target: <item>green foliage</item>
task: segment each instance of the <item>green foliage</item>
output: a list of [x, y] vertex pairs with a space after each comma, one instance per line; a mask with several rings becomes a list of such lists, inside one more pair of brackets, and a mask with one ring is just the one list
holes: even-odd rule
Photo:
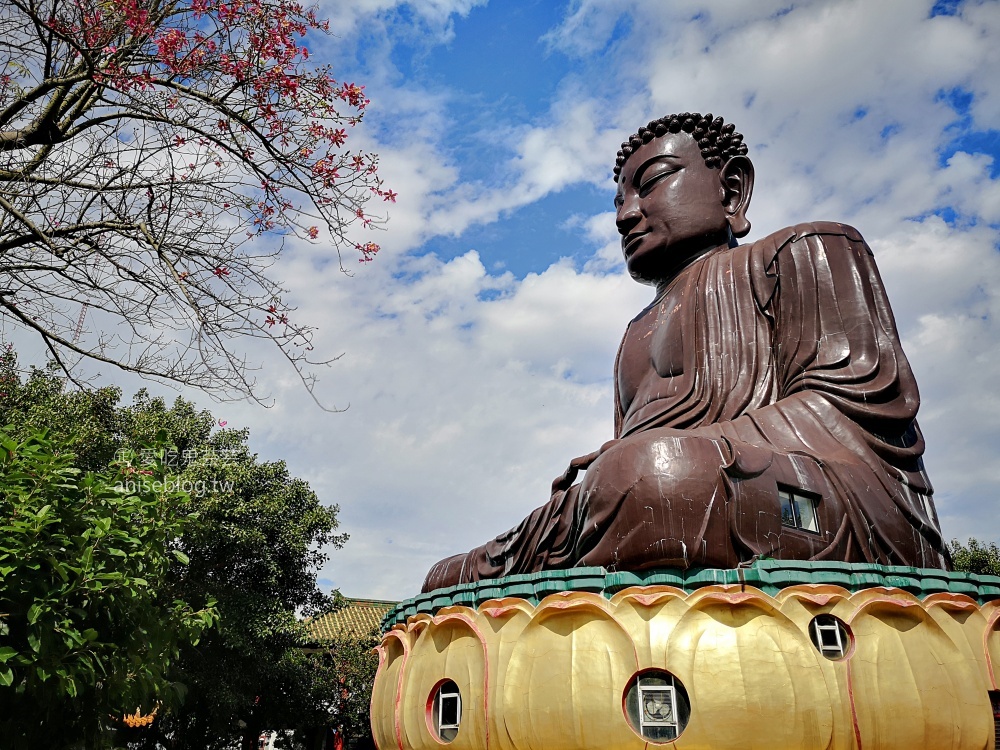
[[[306, 482], [291, 476], [284, 462], [263, 462], [248, 450], [246, 430], [216, 429], [213, 415], [178, 397], [171, 405], [141, 390], [129, 406], [120, 406], [118, 390], [67, 391], [54, 371], [34, 371], [25, 379], [19, 378], [14, 354], [0, 355], [0, 424], [11, 422], [19, 438], [46, 427], [51, 437], [78, 434], [79, 468], [109, 472], [126, 471], [115, 462], [116, 453], [139, 472], [151, 471], [190, 495], [188, 510], [199, 518], [171, 536], [169, 567], [158, 581], [156, 607], [183, 600], [198, 611], [213, 605], [219, 621], [195, 644], [186, 644], [169, 666], [168, 677], [184, 695], [183, 703], [166, 701], [151, 727], [121, 735], [132, 748], [228, 748], [238, 744], [255, 747], [260, 730], [327, 726], [336, 721], [338, 706], [331, 656], [303, 651], [310, 639], [300, 619], [336, 608], [339, 598], [320, 592], [315, 576], [327, 557], [323, 550], [342, 545], [347, 535], [337, 534], [337, 506], [324, 506]], [[162, 431], [173, 446], [149, 462], [149, 451], [143, 449]], [[147, 497], [142, 485], [155, 477], [135, 472], [124, 478], [138, 498]], [[149, 703], [130, 701], [129, 710], [151, 708]], [[371, 684], [358, 700], [367, 705]], [[67, 558], [84, 550], [67, 548]]]
[[[110, 387], [91, 391], [66, 391], [62, 380], [56, 376], [56, 368], [33, 369], [23, 384], [18, 368], [16, 355], [10, 346], [0, 349], [0, 425], [8, 425], [16, 439], [24, 438], [36, 431], [46, 430], [52, 440], [67, 443], [72, 440], [77, 467], [85, 471], [99, 471], [108, 467], [112, 462], [119, 443], [120, 428], [117, 407], [121, 394], [117, 388]], [[146, 444], [154, 442], [156, 431], [146, 434]]]
[[1000, 576], [1000, 548], [994, 543], [981, 542], [975, 538], [969, 538], [967, 546], [962, 544], [956, 539], [952, 540], [949, 547], [955, 570], [987, 575]]
[[363, 637], [343, 637], [325, 640], [298, 652], [302, 665], [299, 672], [300, 681], [296, 688], [302, 695], [324, 695], [326, 700], [325, 723], [303, 722], [296, 726], [294, 732], [278, 732], [276, 747], [294, 750], [316, 750], [329, 747], [330, 733], [335, 730], [345, 741], [345, 747], [367, 750], [375, 748], [369, 717], [371, 694], [378, 662], [374, 649], [381, 639], [377, 630]]
[[[179, 491], [126, 491], [135, 470], [121, 463], [102, 473], [81, 472], [68, 446], [40, 431], [16, 442], [6, 429], [0, 435], [0, 733], [22, 747], [97, 745], [111, 718], [139, 708], [147, 711], [174, 698], [167, 672], [182, 643], [192, 645], [215, 618], [211, 605], [196, 610], [181, 598], [165, 599], [160, 592], [170, 569], [179, 563], [171, 546], [194, 522], [189, 497]], [[143, 477], [167, 488], [165, 468], [158, 457]]]
[[378, 659], [374, 649], [381, 639], [377, 630], [365, 638], [341, 638], [323, 644], [321, 653], [315, 656], [320, 660], [320, 671], [322, 683], [338, 687], [333, 708], [333, 724], [347, 741], [360, 741], [360, 746], [375, 746], [371, 736], [370, 712], [371, 694], [378, 663]]
[[[299, 616], [328, 611], [335, 602], [316, 587], [316, 572], [326, 559], [322, 546], [339, 546], [347, 538], [336, 534], [336, 507], [323, 506], [305, 482], [290, 476], [284, 462], [261, 462], [246, 449], [246, 432], [225, 430], [188, 442], [188, 459], [181, 452], [179, 477], [202, 491], [195, 492], [195, 501], [205, 523], [184, 538], [183, 547], [191, 565], [177, 569], [173, 585], [188, 596], [217, 597], [221, 626], [181, 660], [177, 674], [190, 690], [184, 711], [166, 715], [158, 728], [180, 740], [183, 747], [204, 748], [225, 747], [239, 736], [253, 738], [263, 729], [293, 728], [328, 724], [330, 685], [317, 677], [318, 665], [301, 651], [308, 638]], [[139, 399], [130, 412], [140, 424], [150, 413], [173, 424], [180, 433], [195, 436], [204, 420], [181, 401], [164, 413], [162, 401]]]

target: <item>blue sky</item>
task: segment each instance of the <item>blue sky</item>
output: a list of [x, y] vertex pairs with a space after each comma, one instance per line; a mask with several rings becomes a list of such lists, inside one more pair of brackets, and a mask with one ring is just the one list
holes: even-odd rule
[[[618, 144], [640, 124], [668, 112], [686, 110], [719, 113], [744, 133], [758, 171], [749, 240], [803, 220], [831, 219], [858, 225], [876, 253], [922, 393], [928, 464], [946, 536], [999, 538], [1000, 400], [992, 385], [999, 380], [1000, 240], [1000, 4], [970, 2], [700, 2], [693, 0], [522, 2], [368, 0], [328, 5], [342, 34], [328, 53], [346, 77], [364, 81], [374, 104], [362, 136], [383, 155], [383, 174], [399, 193], [377, 263], [327, 294], [353, 301], [349, 324], [337, 326], [346, 361], [330, 374], [329, 393], [352, 402], [347, 415], [314, 421], [342, 451], [310, 477], [338, 503], [352, 540], [328, 566], [329, 580], [350, 594], [410, 596], [430, 561], [486, 541], [546, 499], [548, 484], [570, 457], [592, 450], [611, 435], [611, 365], [624, 324], [647, 301], [648, 291], [624, 277], [613, 222], [611, 168]], [[285, 430], [266, 428], [269, 451], [289, 445]], [[364, 452], [349, 446], [364, 435]]]
[[547, 499], [549, 484], [570, 458], [591, 451], [613, 435], [611, 366], [624, 327], [651, 294], [624, 275], [613, 221], [611, 169], [618, 146], [639, 125], [669, 112], [698, 111], [722, 115], [744, 134], [757, 170], [749, 241], [799, 221], [836, 220], [857, 226], [875, 253], [922, 396], [919, 419], [927, 441], [926, 461], [945, 535], [1000, 540], [1000, 64], [1000, 2], [914, 0], [781, 0], [503, 0], [322, 0], [320, 13], [331, 18], [334, 36], [311, 40], [314, 58], [331, 63], [338, 78], [365, 84], [372, 108], [349, 142], [379, 152], [385, 184], [400, 193], [377, 240], [383, 248], [376, 261], [345, 276], [337, 271], [328, 245], [290, 244], [274, 270], [299, 308], [296, 318], [318, 326], [317, 352], [344, 356], [320, 377], [319, 398], [348, 411], [333, 415], [315, 408], [295, 378], [262, 349], [260, 379], [276, 399], [269, 411], [250, 404], [213, 405], [200, 395], [187, 393], [234, 427], [250, 427], [252, 445], [264, 459], [283, 459], [328, 502], [339, 504], [343, 530], [352, 537], [323, 570], [323, 581], [349, 595], [400, 599], [415, 594], [433, 561], [479, 544], [513, 525]]
[[[594, 76], [587, 66], [554, 48], [544, 37], [566, 17], [566, 5], [541, 1], [477, 6], [464, 16], [453, 15], [446, 42], [428, 32], [426, 20], [409, 3], [388, 11], [382, 16], [392, 29], [390, 53], [386, 54], [385, 39], [363, 34], [354, 63], [362, 70], [376, 56], [393, 67], [395, 85], [446, 93], [447, 155], [462, 182], [497, 188], [510, 181], [515, 171], [509, 162], [515, 153], [517, 130], [527, 124], [544, 121], [552, 101], [569, 77]], [[602, 189], [592, 184], [570, 184], [533, 202], [505, 212], [504, 221], [475, 225], [455, 236], [437, 236], [412, 251], [416, 253], [432, 252], [444, 259], [454, 258], [474, 248], [490, 270], [508, 270], [518, 277], [544, 269], [564, 256], [578, 253], [573, 246], [585, 243], [572, 218], [608, 209], [613, 193], [610, 181]], [[397, 119], [376, 109], [369, 121], [381, 141], [388, 143], [406, 142]]]

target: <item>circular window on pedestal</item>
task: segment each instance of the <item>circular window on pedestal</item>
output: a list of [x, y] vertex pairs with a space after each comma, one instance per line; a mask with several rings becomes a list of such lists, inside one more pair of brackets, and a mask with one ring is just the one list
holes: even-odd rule
[[437, 684], [429, 697], [428, 704], [428, 722], [435, 737], [442, 742], [449, 743], [454, 740], [458, 733], [462, 714], [462, 698], [458, 687], [453, 680], [443, 680]]
[[634, 676], [626, 689], [624, 700], [625, 713], [630, 725], [635, 732], [645, 739], [655, 743], [674, 741], [687, 725], [690, 714], [690, 703], [686, 690], [679, 680], [669, 672], [658, 670], [647, 670]]
[[849, 654], [853, 641], [853, 637], [849, 628], [841, 619], [829, 614], [822, 614], [813, 618], [809, 625], [809, 634], [814, 645], [821, 654], [830, 660], [839, 660], [844, 658]]

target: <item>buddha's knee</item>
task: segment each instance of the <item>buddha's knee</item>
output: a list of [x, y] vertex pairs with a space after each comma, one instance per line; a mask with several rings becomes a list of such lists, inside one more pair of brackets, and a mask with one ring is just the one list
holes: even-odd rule
[[701, 437], [680, 435], [673, 431], [645, 434], [621, 441], [604, 453], [590, 468], [580, 490], [584, 509], [581, 517], [582, 545], [586, 550], [581, 563], [628, 569], [661, 565], [686, 567], [692, 565], [729, 565], [735, 563], [731, 548], [726, 542], [727, 497], [722, 480], [722, 467], [726, 462], [726, 453], [715, 441]]
[[618, 442], [598, 458], [588, 471], [584, 481], [583, 491], [591, 490], [598, 495], [627, 495], [637, 501], [659, 501], [702, 504], [712, 498], [720, 489], [721, 468], [727, 461], [724, 448], [716, 441], [708, 438], [680, 434], [676, 429], [642, 433]]

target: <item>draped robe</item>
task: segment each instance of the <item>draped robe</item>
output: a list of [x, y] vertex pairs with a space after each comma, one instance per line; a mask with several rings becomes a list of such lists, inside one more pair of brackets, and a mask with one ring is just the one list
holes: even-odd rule
[[[855, 228], [821, 221], [784, 229], [752, 244], [714, 250], [685, 267], [627, 329], [615, 366], [616, 437], [597, 456], [575, 462], [587, 472], [578, 484], [574, 467], [554, 483], [551, 499], [514, 528], [470, 552], [440, 561], [429, 572], [423, 590], [494, 577], [587, 565], [627, 571], [655, 567], [732, 567], [757, 557], [949, 567], [922, 458], [924, 442], [915, 418], [919, 403], [916, 383], [900, 344], [893, 316], [870, 249]], [[818, 520], [813, 531], [783, 523], [779, 490], [808, 498]]]

